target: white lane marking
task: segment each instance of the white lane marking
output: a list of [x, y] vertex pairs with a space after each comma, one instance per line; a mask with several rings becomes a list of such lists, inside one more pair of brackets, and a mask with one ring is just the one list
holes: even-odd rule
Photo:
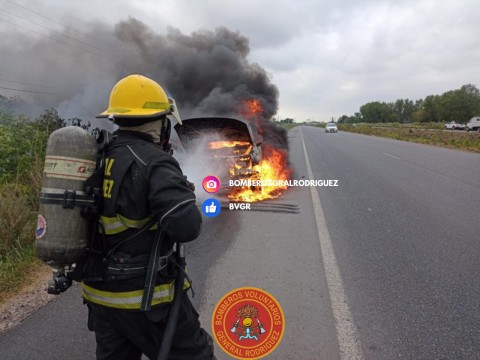
[[[311, 194], [319, 239], [328, 289], [334, 318], [341, 360], [364, 360], [365, 357], [361, 347], [360, 339], [349, 307], [337, 261], [333, 248], [332, 243], [325, 221], [323, 210], [318, 192], [315, 187], [310, 187]], [[304, 141], [302, 130], [300, 130], [309, 180], [314, 179], [312, 170]]]
[[396, 159], [401, 160], [400, 158], [387, 153], [382, 153], [382, 154]]

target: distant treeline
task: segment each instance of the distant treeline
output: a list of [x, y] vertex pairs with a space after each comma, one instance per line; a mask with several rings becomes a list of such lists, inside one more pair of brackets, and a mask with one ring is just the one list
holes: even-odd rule
[[387, 123], [398, 122], [402, 123], [417, 122], [446, 122], [455, 121], [461, 123], [465, 123], [474, 116], [480, 116], [480, 92], [474, 84], [463, 85], [460, 89], [448, 91], [440, 95], [430, 95], [423, 99], [414, 101], [407, 99], [399, 99], [394, 102], [389, 103], [381, 102], [370, 102], [361, 106], [359, 111], [351, 116], [343, 115], [336, 121], [339, 123], [376, 123], [383, 122]]

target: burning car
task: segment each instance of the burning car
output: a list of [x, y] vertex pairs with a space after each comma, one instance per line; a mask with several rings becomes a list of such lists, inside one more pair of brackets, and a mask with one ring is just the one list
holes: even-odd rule
[[224, 173], [220, 174], [224, 183], [227, 180], [237, 180], [257, 178], [259, 174], [253, 169], [262, 161], [262, 137], [251, 123], [245, 120], [223, 117], [198, 117], [200, 118], [183, 119], [183, 125], [176, 125], [175, 129], [186, 151], [201, 151], [207, 153], [209, 158], [214, 162], [213, 166], [218, 169], [223, 169]]
[[[222, 185], [222, 192], [232, 202], [253, 202], [277, 198], [285, 190], [286, 186], [271, 185], [272, 180], [287, 180], [292, 172], [288, 166], [288, 155], [286, 150], [277, 147], [266, 141], [257, 128], [254, 121], [228, 117], [197, 117], [183, 120], [183, 125], [176, 125], [175, 130], [187, 154], [194, 154], [198, 156], [186, 156], [195, 159], [197, 167], [201, 167], [205, 173], [208, 168], [208, 174], [214, 174], [220, 178]], [[245, 181], [256, 185], [235, 185], [236, 180]], [[198, 158], [203, 157], [204, 162], [200, 164]]]

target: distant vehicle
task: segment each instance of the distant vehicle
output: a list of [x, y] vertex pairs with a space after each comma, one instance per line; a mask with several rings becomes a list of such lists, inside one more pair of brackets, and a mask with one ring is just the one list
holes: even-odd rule
[[466, 125], [466, 130], [469, 131], [480, 131], [480, 117], [478, 116], [470, 119], [468, 123]]
[[337, 133], [338, 130], [336, 124], [334, 123], [327, 123], [325, 128], [325, 132], [328, 133]]
[[458, 122], [452, 121], [450, 122], [445, 124], [444, 129], [447, 130], [463, 130], [465, 129], [465, 125], [457, 123]]

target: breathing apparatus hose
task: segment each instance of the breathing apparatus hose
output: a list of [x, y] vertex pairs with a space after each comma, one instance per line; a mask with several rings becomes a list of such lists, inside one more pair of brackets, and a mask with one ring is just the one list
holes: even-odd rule
[[183, 287], [185, 279], [185, 249], [183, 244], [177, 243], [177, 255], [178, 273], [175, 281], [174, 294], [174, 298], [169, 315], [157, 360], [168, 360], [171, 347], [175, 333], [180, 308], [183, 296]]

